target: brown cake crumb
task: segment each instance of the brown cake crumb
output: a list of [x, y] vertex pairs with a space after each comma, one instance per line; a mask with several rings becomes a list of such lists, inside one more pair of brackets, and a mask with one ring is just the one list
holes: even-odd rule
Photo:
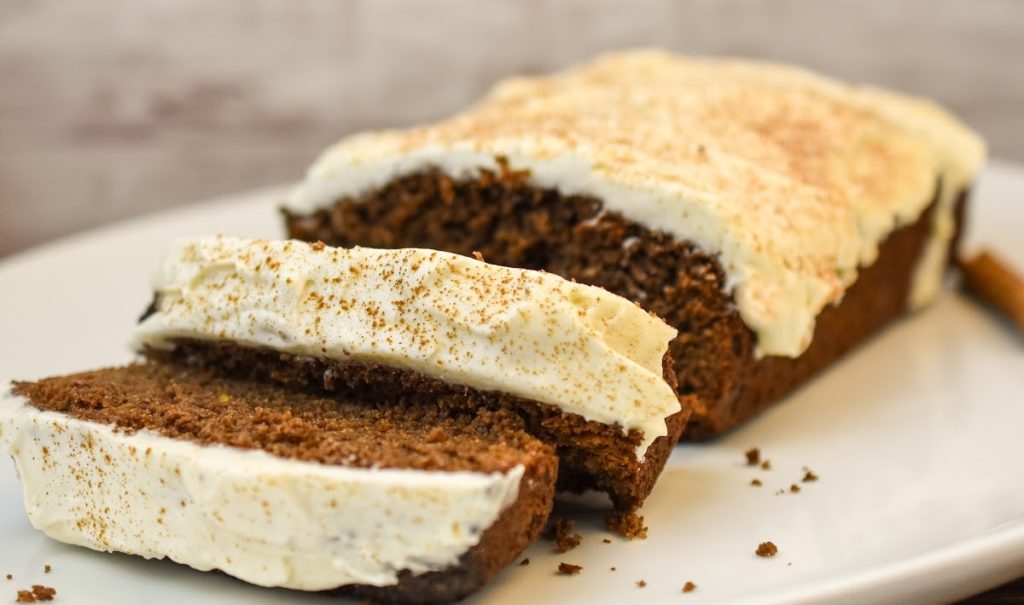
[[794, 493], [798, 493], [802, 490], [801, 489], [797, 484], [791, 484], [790, 489], [789, 487], [790, 492]]
[[611, 540], [607, 538], [603, 538], [602, 541], [603, 543], [607, 544], [611, 544], [612, 542]]
[[630, 539], [638, 538], [641, 539], [646, 539], [648, 529], [644, 524], [644, 518], [634, 512], [612, 511], [606, 514], [605, 521], [606, 528]]
[[641, 579], [635, 582], [638, 588], [642, 588], [646, 587], [647, 584], [645, 580]]
[[776, 555], [778, 551], [777, 547], [774, 543], [770, 541], [766, 541], [759, 544], [758, 548], [756, 549], [755, 554], [760, 557], [772, 557]]
[[762, 486], [762, 481], [759, 479], [755, 478], [751, 480], [750, 485], [753, 486], [758, 487]]
[[770, 459], [765, 459], [761, 464], [761, 469], [766, 470], [770, 470], [772, 469], [772, 465]]
[[750, 449], [745, 452], [746, 461], [748, 466], [757, 466], [760, 462], [760, 452], [759, 448], [755, 447]]
[[40, 585], [33, 585], [30, 590], [18, 590], [16, 600], [19, 603], [31, 603], [52, 601], [56, 594], [56, 590], [52, 588]]
[[6, 579], [10, 581], [11, 580], [13, 580], [13, 575], [11, 574], [6, 574]]
[[35, 597], [39, 601], [52, 601], [56, 594], [56, 590], [50, 587], [39, 585], [32, 585], [32, 591]]
[[530, 559], [528, 558], [524, 558], [520, 563], [519, 565], [522, 566], [526, 566], [530, 564]]
[[611, 568], [610, 566], [610, 571], [614, 572], [617, 571], [617, 568], [613, 566]]
[[810, 469], [804, 466], [805, 473], [802, 479], [803, 482], [815, 482], [820, 478]]
[[484, 262], [485, 260], [483, 255], [480, 251], [476, 250], [475, 249], [472, 253], [473, 258], [479, 261]]
[[559, 563], [558, 570], [559, 574], [566, 575], [575, 575], [579, 574], [583, 570], [582, 566], [567, 563], [561, 562], [563, 563]]
[[447, 432], [442, 427], [438, 426], [432, 429], [426, 436], [426, 442], [432, 444], [446, 442], [449, 436]]
[[555, 544], [555, 551], [558, 553], [564, 553], [577, 547], [582, 542], [582, 535], [572, 532], [574, 523], [572, 519], [557, 519], [548, 529], [548, 536]]
[[47, 574], [51, 573], [52, 569], [51, 565], [49, 564], [45, 564], [44, 567], [44, 573], [48, 573]]
[[682, 589], [682, 593], [689, 593], [694, 591], [697, 587], [697, 585], [691, 581], [687, 581], [684, 585]]

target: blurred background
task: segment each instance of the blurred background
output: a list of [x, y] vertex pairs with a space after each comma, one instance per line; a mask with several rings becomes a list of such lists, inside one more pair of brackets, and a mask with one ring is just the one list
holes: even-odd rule
[[0, 256], [88, 227], [148, 211], [297, 179], [320, 149], [346, 133], [365, 128], [406, 125], [447, 115], [481, 95], [497, 77], [557, 69], [607, 49], [644, 45], [702, 54], [750, 56], [797, 63], [849, 80], [874, 83], [933, 97], [952, 108], [987, 137], [994, 157], [1024, 161], [1024, 2], [1017, 0], [565, 0], [433, 0], [148, 0], [0, 0]]

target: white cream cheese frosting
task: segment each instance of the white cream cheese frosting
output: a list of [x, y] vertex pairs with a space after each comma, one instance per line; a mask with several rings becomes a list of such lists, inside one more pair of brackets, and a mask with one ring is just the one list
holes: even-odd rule
[[101, 551], [115, 551], [151, 558], [168, 558], [200, 570], [218, 569], [253, 584], [307, 590], [326, 590], [349, 584], [396, 585], [401, 569], [417, 574], [453, 567], [517, 497], [524, 469], [519, 465], [502, 474], [354, 468], [316, 464], [276, 457], [261, 451], [202, 445], [145, 432], [126, 434], [105, 425], [35, 408], [22, 397], [0, 393], [0, 446], [12, 455], [23, 487], [25, 509], [33, 526], [56, 540]]
[[757, 335], [760, 354], [798, 356], [810, 344], [817, 315], [826, 305], [840, 301], [860, 268], [874, 261], [880, 244], [891, 231], [916, 221], [935, 197], [936, 184], [942, 182], [930, 240], [912, 283], [910, 306], [926, 304], [937, 292], [952, 229], [955, 194], [970, 184], [984, 159], [984, 145], [978, 137], [933, 103], [873, 89], [854, 87], [795, 68], [751, 61], [690, 59], [650, 50], [610, 54], [559, 75], [505, 80], [477, 105], [447, 121], [409, 130], [373, 132], [350, 137], [324, 152], [284, 204], [288, 211], [303, 215], [365, 193], [405, 174], [435, 167], [454, 177], [472, 177], [482, 168], [497, 170], [500, 156], [514, 169], [528, 169], [532, 184], [570, 194], [592, 195], [602, 200], [604, 208], [717, 254], [741, 318]]
[[632, 303], [599, 288], [573, 283], [552, 274], [491, 265], [464, 256], [424, 249], [379, 250], [364, 248], [341, 249], [293, 241], [265, 241], [223, 237], [183, 239], [170, 249], [155, 278], [156, 310], [136, 327], [133, 348], [170, 347], [176, 339], [222, 340], [299, 355], [381, 364], [415, 371], [444, 381], [486, 391], [499, 391], [554, 406], [565, 412], [643, 434], [636, 456], [643, 458], [650, 443], [667, 432], [666, 418], [680, 411], [680, 402], [663, 377], [663, 358], [677, 331]]

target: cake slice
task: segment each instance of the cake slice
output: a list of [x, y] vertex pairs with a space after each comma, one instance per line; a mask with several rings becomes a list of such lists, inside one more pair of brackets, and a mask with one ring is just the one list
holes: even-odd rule
[[965, 196], [984, 158], [984, 144], [957, 120], [932, 103], [874, 89], [851, 86], [795, 68], [749, 61], [684, 58], [650, 50], [608, 55], [561, 74], [503, 81], [481, 102], [449, 120], [418, 128], [360, 134], [327, 149], [283, 205], [290, 237], [346, 246], [428, 247], [466, 254], [477, 251], [496, 264], [542, 270], [603, 288], [643, 305], [680, 331], [671, 346], [680, 393], [698, 395], [686, 435], [702, 438], [722, 433], [777, 400], [908, 309], [920, 308], [934, 298], [961, 224]]
[[592, 488], [607, 492], [619, 512], [628, 513], [639, 507], [651, 490], [683, 428], [689, 409], [676, 397], [668, 345], [676, 331], [632, 303], [599, 288], [573, 283], [552, 274], [491, 265], [471, 258], [430, 250], [341, 249], [292, 241], [265, 241], [220, 237], [180, 240], [169, 252], [156, 277], [154, 302], [136, 329], [134, 347], [148, 358], [164, 363], [212, 369], [231, 376], [391, 405], [439, 407], [455, 415], [483, 410], [512, 411], [523, 420], [525, 431], [556, 448], [560, 461], [559, 488], [577, 491]]
[[99, 550], [170, 559], [200, 570], [217, 569], [253, 584], [313, 591], [334, 590], [383, 602], [415, 603], [454, 601], [477, 589], [538, 537], [551, 509], [558, 462], [553, 449], [524, 432], [522, 419], [504, 410], [457, 414], [436, 404], [372, 406], [353, 398], [321, 395], [221, 376], [208, 370], [149, 363], [13, 384], [13, 392], [0, 400], [0, 444], [13, 456], [24, 491], [25, 507], [33, 526], [60, 541]]

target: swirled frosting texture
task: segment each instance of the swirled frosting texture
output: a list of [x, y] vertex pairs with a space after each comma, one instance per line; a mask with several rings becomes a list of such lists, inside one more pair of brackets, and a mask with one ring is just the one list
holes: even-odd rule
[[472, 176], [479, 168], [496, 169], [499, 156], [516, 168], [529, 170], [533, 184], [601, 198], [605, 208], [718, 255], [742, 320], [756, 333], [761, 354], [797, 356], [810, 344], [817, 314], [828, 304], [838, 301], [856, 278], [858, 268], [874, 261], [881, 241], [896, 228], [916, 221], [936, 196], [936, 186], [941, 183], [932, 236], [912, 284], [911, 306], [925, 304], [936, 294], [952, 229], [954, 195], [969, 185], [984, 159], [984, 143], [946, 112], [930, 102], [868, 88], [850, 86], [795, 68], [752, 61], [689, 59], [653, 50], [611, 54], [572, 70], [547, 77], [510, 79], [501, 83], [475, 107], [443, 122], [418, 128], [356, 135], [325, 151], [284, 205], [294, 213], [308, 213], [366, 192], [404, 174], [434, 166], [456, 177]]
[[35, 408], [23, 398], [0, 392], [0, 446], [13, 456], [23, 488], [26, 512], [33, 526], [59, 541], [102, 551], [116, 551], [151, 558], [168, 558], [200, 570], [218, 569], [253, 584], [321, 591], [351, 584], [394, 586], [402, 569], [417, 574], [453, 567], [517, 497], [524, 469], [518, 465], [503, 473], [452, 472], [331, 466], [276, 457], [261, 451], [202, 445], [142, 431], [127, 435], [109, 426]]
[[155, 279], [156, 310], [136, 327], [134, 347], [171, 347], [177, 338], [223, 340], [300, 355], [385, 364], [485, 391], [497, 391], [556, 406], [563, 411], [642, 433], [637, 457], [643, 457], [651, 441], [667, 433], [665, 419], [681, 410], [679, 400], [663, 378], [663, 358], [676, 331], [630, 302], [601, 289], [571, 282], [551, 274], [498, 266], [454, 254], [424, 249], [379, 250], [364, 248], [342, 249], [294, 241], [264, 241], [222, 237], [179, 240], [167, 255]]

